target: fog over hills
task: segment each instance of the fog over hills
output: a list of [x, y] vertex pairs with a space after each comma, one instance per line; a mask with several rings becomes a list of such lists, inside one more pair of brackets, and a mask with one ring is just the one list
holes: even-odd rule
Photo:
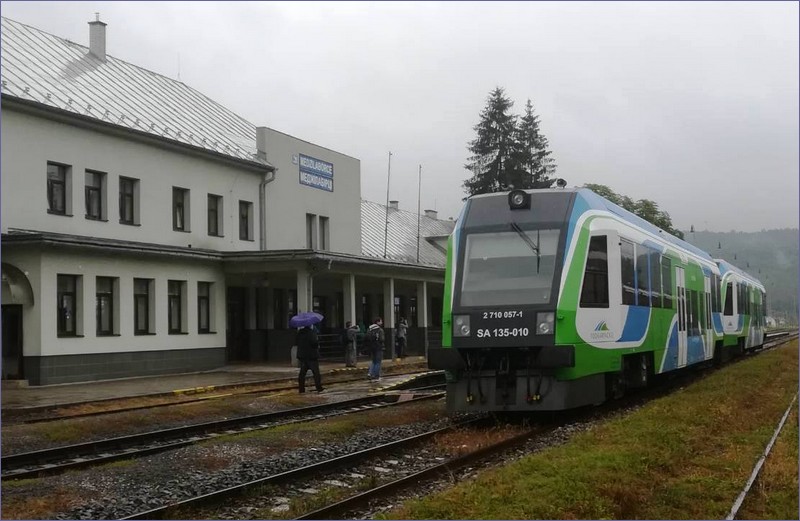
[[742, 232], [733, 230], [729, 232], [692, 231], [684, 231], [686, 240], [707, 252], [714, 258], [722, 258], [754, 276], [763, 283], [767, 291], [767, 303], [769, 315], [783, 318], [792, 323], [797, 323], [799, 230], [795, 227], [786, 229], [762, 230], [758, 232]]

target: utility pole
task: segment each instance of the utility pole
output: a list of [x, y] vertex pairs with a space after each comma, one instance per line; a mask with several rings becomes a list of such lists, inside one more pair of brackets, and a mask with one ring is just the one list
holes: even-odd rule
[[391, 163], [391, 158], [392, 154], [391, 151], [387, 154], [389, 155], [388, 163], [387, 186], [386, 203], [385, 226], [384, 249], [384, 258], [388, 257], [387, 256], [388, 225], [389, 223], [388, 215], [389, 213], [389, 191], [390, 185]]
[[421, 215], [420, 217], [421, 209], [421, 164], [419, 165], [418, 188], [418, 208], [417, 245], [417, 254], [416, 258], [418, 264], [420, 260], [420, 227]]

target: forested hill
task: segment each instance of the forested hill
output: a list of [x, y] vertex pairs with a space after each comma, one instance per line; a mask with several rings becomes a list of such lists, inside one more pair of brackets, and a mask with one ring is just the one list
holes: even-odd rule
[[707, 252], [714, 258], [722, 258], [759, 279], [766, 286], [768, 297], [768, 307], [770, 315], [785, 318], [795, 324], [797, 320], [798, 275], [798, 229], [779, 229], [777, 230], [763, 230], [759, 232], [736, 232], [684, 231], [684, 239]]

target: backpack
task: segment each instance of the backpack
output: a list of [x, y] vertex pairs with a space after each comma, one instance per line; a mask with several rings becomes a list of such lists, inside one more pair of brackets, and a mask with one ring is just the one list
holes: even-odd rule
[[364, 354], [371, 354], [377, 349], [378, 343], [378, 329], [376, 328], [370, 330], [365, 334], [363, 342], [363, 350]]

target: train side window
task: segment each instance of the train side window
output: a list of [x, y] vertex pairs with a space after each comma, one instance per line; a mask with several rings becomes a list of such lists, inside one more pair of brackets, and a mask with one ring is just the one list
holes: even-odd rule
[[733, 315], [733, 282], [728, 282], [726, 286], [726, 292], [724, 304], [724, 315], [729, 316]]
[[720, 283], [719, 276], [713, 273], [711, 279], [712, 286], [711, 290], [712, 312], [720, 312]]
[[650, 306], [650, 281], [648, 258], [648, 248], [640, 245], [636, 246], [637, 251], [636, 268], [638, 300], [638, 305], [643, 306]]
[[654, 250], [650, 250], [649, 256], [651, 280], [651, 303], [652, 307], [664, 307], [662, 301], [662, 276], [661, 257], [660, 253]]
[[621, 263], [622, 300], [622, 305], [636, 305], [636, 298], [634, 258], [634, 248], [632, 243], [624, 240], [620, 241]]
[[700, 334], [698, 323], [699, 315], [698, 317], [697, 300], [697, 291], [692, 289], [687, 291], [688, 295], [687, 295], [689, 302], [689, 336], [696, 336]]
[[672, 309], [673, 307], [671, 268], [671, 258], [662, 255], [661, 265], [662, 279], [663, 307], [667, 309]]
[[609, 307], [608, 274], [607, 247], [607, 236], [591, 236], [589, 246], [580, 303], [580, 307], [600, 307], [605, 308]]
[[706, 329], [706, 303], [705, 292], [701, 291], [702, 292], [696, 292], [697, 300], [697, 310], [698, 318], [697, 323], [701, 334], [704, 329]]

